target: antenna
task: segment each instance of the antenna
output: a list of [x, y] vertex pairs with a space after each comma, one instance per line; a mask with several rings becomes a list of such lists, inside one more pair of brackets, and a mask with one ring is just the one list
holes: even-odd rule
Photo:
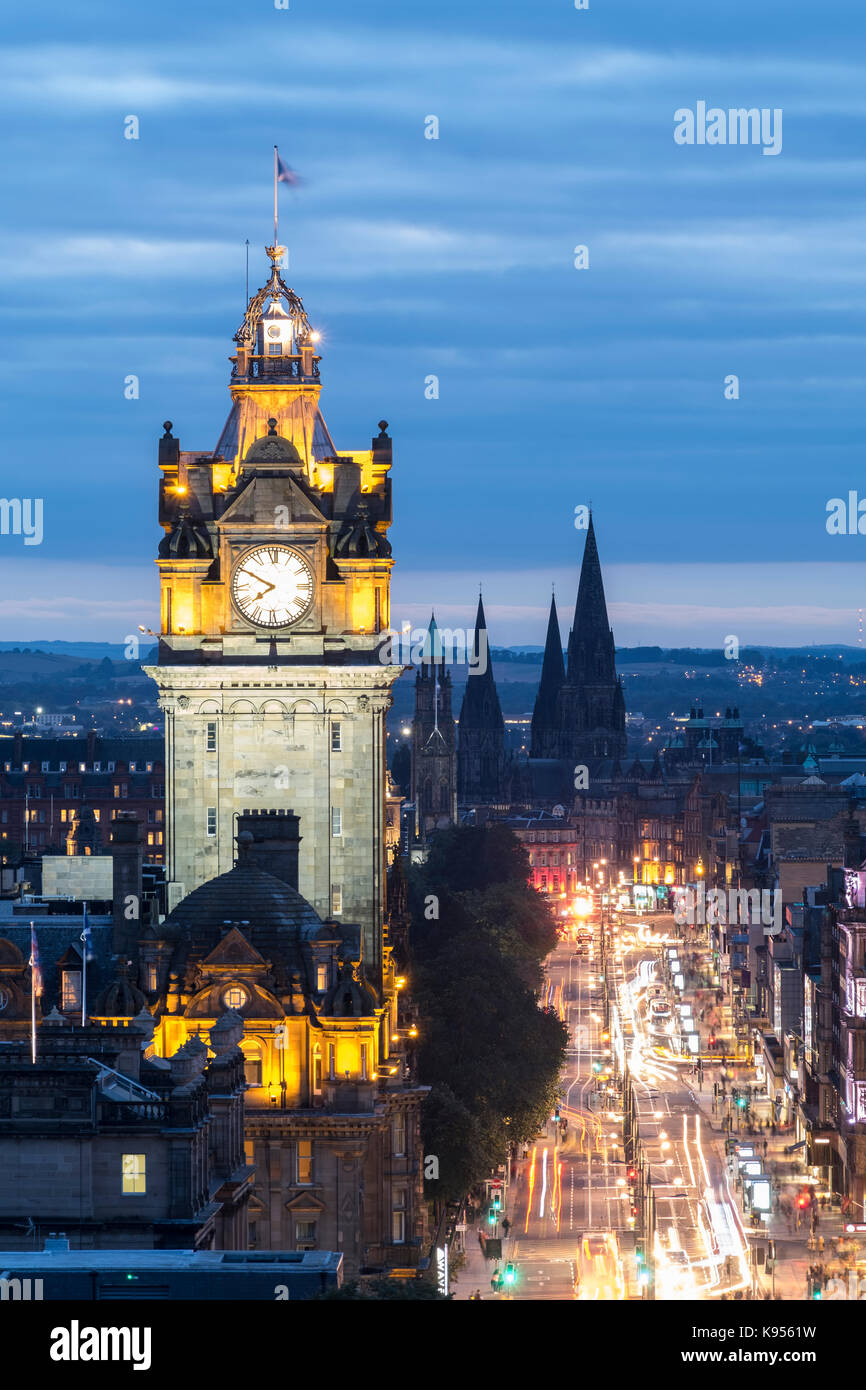
[[246, 279], [245, 283], [246, 289], [246, 301], [249, 302], [249, 239], [245, 240], [246, 254]]

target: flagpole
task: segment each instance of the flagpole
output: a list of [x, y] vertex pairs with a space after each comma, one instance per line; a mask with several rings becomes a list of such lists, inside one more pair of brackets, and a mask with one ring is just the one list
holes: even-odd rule
[[86, 901], [83, 902], [83, 929], [81, 938], [83, 943], [82, 956], [81, 1025], [83, 1029], [86, 1025], [86, 993], [87, 987], [86, 970], [89, 929], [88, 925]]
[[245, 243], [246, 249], [246, 300], [249, 301], [249, 239], [247, 239]]
[[278, 243], [278, 206], [277, 199], [278, 195], [277, 191], [278, 179], [278, 149], [276, 143], [274, 146], [274, 248]]
[[31, 920], [31, 956], [30, 960], [31, 972], [31, 1063], [36, 1065], [36, 970], [34, 960], [33, 943], [35, 939], [34, 924]]

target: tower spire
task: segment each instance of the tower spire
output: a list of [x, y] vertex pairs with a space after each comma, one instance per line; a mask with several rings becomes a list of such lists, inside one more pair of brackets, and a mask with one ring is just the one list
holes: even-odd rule
[[555, 599], [552, 595], [541, 675], [532, 718], [530, 756], [538, 758], [557, 756], [558, 747], [557, 700], [565, 679], [565, 668]]

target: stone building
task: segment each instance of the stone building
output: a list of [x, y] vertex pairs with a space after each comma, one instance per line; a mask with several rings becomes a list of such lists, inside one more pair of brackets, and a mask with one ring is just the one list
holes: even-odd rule
[[[0, 1249], [33, 1249], [49, 1231], [63, 1230], [72, 1249], [246, 1249], [249, 1201], [253, 1172], [244, 1157], [244, 1062], [238, 1043], [244, 1026], [237, 1014], [225, 1013], [207, 1032], [209, 1046], [197, 1036], [186, 1041], [168, 1061], [149, 1053], [156, 1023], [144, 1005], [144, 996], [125, 980], [109, 986], [94, 1008], [114, 1015], [114, 1021], [101, 1025], [92, 1019], [82, 1028], [54, 1009], [38, 1027], [36, 1061], [32, 1062], [30, 1039], [5, 1044], [0, 1061]], [[0, 962], [9, 956], [9, 944], [0, 940]]]
[[508, 761], [505, 748], [505, 727], [495, 681], [482, 599], [479, 597], [474, 636], [473, 660], [470, 664], [459, 718], [457, 764], [457, 800], [462, 807], [498, 806], [504, 809], [508, 795]]
[[159, 519], [166, 532], [159, 548], [162, 614], [158, 664], [147, 669], [157, 683], [166, 726], [167, 866], [169, 909], [200, 884], [232, 868], [236, 814], [245, 808], [292, 808], [301, 820], [300, 890], [322, 917], [342, 916], [362, 926], [364, 970], [380, 985], [385, 866], [384, 815], [385, 716], [400, 667], [382, 662], [382, 634], [389, 626], [392, 443], [383, 420], [368, 450], [337, 450], [320, 411], [320, 358], [305, 307], [277, 270], [282, 249], [270, 246], [270, 279], [251, 299], [235, 339], [229, 417], [213, 450], [183, 451], [168, 425], [159, 446], [160, 490]]
[[106, 852], [112, 821], [121, 813], [133, 813], [143, 822], [147, 860], [157, 865], [164, 862], [164, 748], [162, 739], [148, 736], [101, 737], [92, 732], [83, 737], [31, 738], [18, 734], [0, 737], [0, 858], [17, 862], [24, 854], [71, 853], [83, 852]]
[[415, 680], [415, 702], [412, 729], [411, 762], [411, 800], [415, 808], [415, 834], [423, 843], [436, 830], [454, 824], [457, 818], [457, 733], [452, 711], [452, 688], [450, 671], [446, 666], [444, 649], [434, 617], [431, 621], [421, 654], [422, 659]]

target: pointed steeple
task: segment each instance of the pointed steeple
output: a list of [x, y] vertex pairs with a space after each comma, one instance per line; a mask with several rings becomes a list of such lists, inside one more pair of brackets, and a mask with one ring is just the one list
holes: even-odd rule
[[532, 717], [530, 757], [537, 758], [558, 756], [558, 741], [557, 699], [565, 679], [565, 668], [555, 599], [552, 595], [541, 676]]
[[493, 672], [483, 600], [479, 595], [472, 650], [467, 654], [469, 665], [466, 687], [460, 718], [461, 726], [466, 715], [470, 721], [481, 722], [486, 728], [503, 727], [501, 710]]
[[504, 722], [493, 672], [483, 601], [479, 596], [472, 651], [468, 652], [469, 668], [459, 720], [458, 755], [458, 799], [468, 805], [498, 804], [504, 795], [505, 754], [505, 735]]
[[602, 576], [592, 515], [590, 515], [583, 556], [573, 624], [568, 643], [568, 680], [570, 684], [598, 684], [605, 681], [615, 682], [616, 677], [613, 635], [609, 624]]
[[573, 625], [569, 638], [566, 680], [559, 694], [557, 716], [560, 742], [559, 756], [579, 761], [585, 757], [624, 758], [627, 746], [624, 694], [616, 673], [614, 637], [609, 624], [593, 520], [590, 514], [581, 568]]

